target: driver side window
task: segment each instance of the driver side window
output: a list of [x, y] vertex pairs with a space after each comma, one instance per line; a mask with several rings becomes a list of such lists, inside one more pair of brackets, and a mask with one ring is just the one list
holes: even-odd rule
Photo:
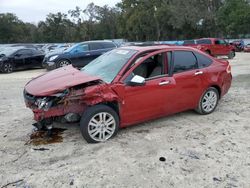
[[[142, 77], [146, 79], [148, 79], [159, 76], [165, 74], [164, 69], [164, 55], [165, 54], [161, 53], [150, 57], [144, 61], [137, 67], [134, 69], [133, 74], [133, 75], [137, 75]], [[138, 62], [137, 60], [136, 62]]]

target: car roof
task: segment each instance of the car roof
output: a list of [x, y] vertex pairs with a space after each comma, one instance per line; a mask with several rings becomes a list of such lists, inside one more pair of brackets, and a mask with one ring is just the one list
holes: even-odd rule
[[223, 38], [200, 38], [195, 40], [202, 40], [206, 39], [211, 40], [219, 40], [217, 39], [223, 40]]
[[120, 47], [120, 49], [126, 49], [135, 50], [141, 52], [153, 50], [161, 50], [165, 49], [174, 50], [186, 50], [199, 51], [196, 49], [191, 47], [183, 46], [163, 45], [157, 45], [155, 46], [128, 46]]
[[114, 43], [114, 42], [107, 40], [96, 40], [92, 41], [85, 41], [78, 44], [92, 43]]

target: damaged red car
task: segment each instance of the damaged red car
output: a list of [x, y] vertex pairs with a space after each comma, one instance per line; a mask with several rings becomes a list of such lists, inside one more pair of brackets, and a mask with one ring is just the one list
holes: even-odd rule
[[227, 93], [231, 85], [232, 78], [230, 64], [225, 60], [218, 60], [198, 50], [188, 47], [166, 46], [135, 47], [132, 46], [115, 49], [102, 55], [80, 70], [70, 65], [47, 73], [36, 78], [27, 83], [24, 90], [24, 98], [27, 107], [32, 109], [36, 122], [36, 127], [41, 128], [50, 126], [54, 121], [61, 120], [68, 122], [80, 121], [80, 128], [82, 135], [88, 142], [93, 143], [106, 141], [112, 137], [117, 133], [118, 129], [179, 112], [194, 109], [200, 114], [209, 114], [214, 111], [218, 103], [219, 99]]

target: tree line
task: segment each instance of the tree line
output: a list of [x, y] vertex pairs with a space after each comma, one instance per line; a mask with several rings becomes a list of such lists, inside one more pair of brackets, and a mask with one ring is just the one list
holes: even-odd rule
[[179, 40], [192, 38], [209, 37], [240, 38], [250, 38], [250, 0], [156, 0], [123, 0], [114, 7], [104, 6], [98, 6], [91, 2], [84, 10], [77, 6], [74, 10], [69, 10], [67, 14], [59, 12], [55, 14], [52, 13], [48, 14], [45, 21], [40, 21], [37, 25], [30, 23], [26, 23], [21, 20], [13, 13], [8, 13], [0, 14], [0, 43], [34, 42], [35, 43], [61, 42], [76, 42], [89, 40], [122, 38], [131, 41], [140, 41]]

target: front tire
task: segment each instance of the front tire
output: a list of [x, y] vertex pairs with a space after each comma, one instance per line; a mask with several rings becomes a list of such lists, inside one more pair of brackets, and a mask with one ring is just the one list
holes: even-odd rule
[[211, 113], [216, 109], [219, 99], [219, 93], [217, 89], [213, 87], [209, 87], [211, 88], [208, 88], [202, 96], [201, 96], [198, 107], [196, 110], [199, 114], [206, 115]]
[[80, 123], [80, 127], [82, 135], [87, 142], [90, 143], [95, 143], [104, 142], [109, 139], [116, 135], [119, 128], [119, 118], [116, 112], [110, 107], [106, 105], [97, 105], [87, 108], [86, 110], [83, 114]]
[[64, 67], [70, 65], [70, 62], [67, 60], [60, 60], [57, 64], [57, 68]]
[[14, 69], [14, 67], [12, 63], [7, 62], [3, 64], [2, 71], [4, 73], [12, 73]]

